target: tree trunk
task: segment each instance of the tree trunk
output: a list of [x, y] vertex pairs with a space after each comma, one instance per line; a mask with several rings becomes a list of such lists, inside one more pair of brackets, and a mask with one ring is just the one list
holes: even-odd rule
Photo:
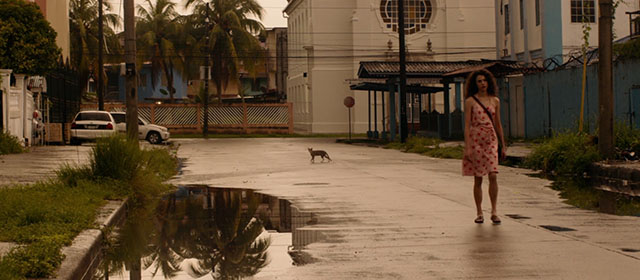
[[163, 63], [163, 65], [165, 76], [167, 80], [167, 87], [169, 94], [169, 103], [174, 103], [174, 94], [175, 90], [173, 87], [173, 73], [172, 68], [173, 70], [172, 64], [168, 67], [166, 63]]

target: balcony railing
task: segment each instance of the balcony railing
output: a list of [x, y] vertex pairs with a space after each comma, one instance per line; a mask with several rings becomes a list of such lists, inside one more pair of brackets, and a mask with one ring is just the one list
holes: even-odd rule
[[629, 12], [625, 13], [629, 15], [630, 39], [631, 38], [632, 39], [640, 37], [640, 9], [639, 11]]

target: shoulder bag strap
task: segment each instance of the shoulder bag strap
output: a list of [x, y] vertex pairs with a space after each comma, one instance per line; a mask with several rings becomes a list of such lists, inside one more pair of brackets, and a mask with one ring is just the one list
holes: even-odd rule
[[493, 118], [489, 110], [481, 103], [477, 97], [473, 96], [471, 97], [483, 108], [485, 112], [489, 117], [490, 121], [491, 121], [494, 128], [495, 130], [495, 125], [493, 119]]

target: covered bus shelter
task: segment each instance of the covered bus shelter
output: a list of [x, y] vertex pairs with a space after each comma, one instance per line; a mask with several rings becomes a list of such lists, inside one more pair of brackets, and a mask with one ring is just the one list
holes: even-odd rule
[[[443, 75], [462, 69], [485, 64], [492, 62], [487, 60], [452, 62], [418, 61], [407, 62], [406, 66], [407, 86], [407, 104], [411, 104], [407, 111], [407, 118], [410, 123], [407, 127], [409, 135], [421, 134], [444, 139], [457, 138], [461, 137], [463, 132], [461, 103], [462, 99], [462, 86], [465, 78], [447, 77]], [[399, 131], [397, 116], [399, 109], [399, 101], [396, 96], [399, 88], [399, 74], [400, 66], [398, 61], [361, 61], [358, 73], [358, 78], [349, 80], [351, 90], [358, 91], [366, 91], [368, 95], [368, 104], [369, 112], [367, 137], [371, 139], [389, 139], [393, 141]], [[443, 94], [444, 106], [443, 112], [436, 112], [431, 96], [439, 93]], [[382, 133], [378, 129], [377, 105], [378, 98], [380, 92], [382, 104]], [[454, 107], [452, 111], [450, 99], [451, 83], [455, 89]], [[423, 111], [422, 105], [423, 95], [428, 101]], [[419, 113], [418, 126], [415, 121], [416, 108]], [[388, 123], [385, 122], [388, 114]]]

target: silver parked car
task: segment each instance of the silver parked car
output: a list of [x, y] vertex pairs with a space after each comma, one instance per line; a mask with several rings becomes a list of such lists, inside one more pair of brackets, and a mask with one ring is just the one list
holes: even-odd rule
[[79, 145], [82, 141], [91, 140], [101, 137], [107, 137], [116, 133], [116, 124], [113, 118], [109, 113], [110, 112], [93, 110], [94, 111], [82, 111], [76, 114], [71, 125], [71, 134], [70, 141], [72, 145]]
[[[142, 119], [143, 118], [138, 118], [138, 126], [139, 138], [140, 140], [145, 139], [152, 144], [159, 144], [170, 139], [170, 133], [166, 127], [161, 126], [149, 123]], [[126, 133], [126, 112], [111, 112], [111, 114], [114, 119], [116, 123], [116, 128], [118, 132]]]

